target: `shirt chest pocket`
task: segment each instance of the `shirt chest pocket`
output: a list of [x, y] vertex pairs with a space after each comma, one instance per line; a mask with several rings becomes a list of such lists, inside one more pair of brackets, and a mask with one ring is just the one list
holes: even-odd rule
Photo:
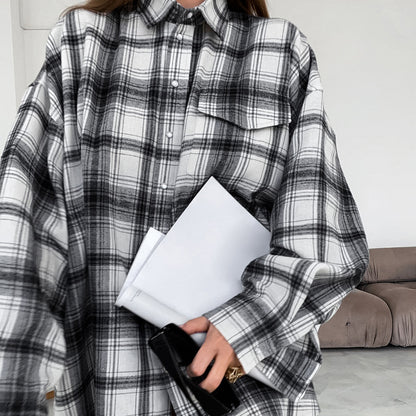
[[282, 124], [290, 123], [291, 119], [291, 114], [289, 102], [287, 98], [281, 95], [248, 93], [237, 96], [226, 95], [218, 93], [201, 92], [198, 103], [198, 111], [210, 116], [224, 120], [246, 130], [255, 130]]
[[219, 92], [201, 92], [197, 106], [191, 150], [187, 168], [187, 174], [214, 175], [243, 180], [252, 188], [259, 186], [268, 174], [270, 179], [270, 169], [277, 169], [279, 164], [283, 165], [286, 155], [289, 124], [291, 120], [291, 114], [290, 103], [285, 96], [247, 90], [237, 96]]

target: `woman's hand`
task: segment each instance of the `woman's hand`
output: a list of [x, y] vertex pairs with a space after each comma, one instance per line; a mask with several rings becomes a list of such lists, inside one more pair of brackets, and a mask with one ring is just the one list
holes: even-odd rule
[[211, 361], [216, 359], [207, 377], [199, 386], [210, 392], [214, 391], [218, 387], [222, 380], [228, 367], [232, 366], [237, 367], [242, 367], [233, 349], [224, 337], [208, 319], [204, 317], [199, 317], [188, 321], [180, 327], [189, 334], [201, 332], [207, 332], [206, 338], [192, 362], [187, 369], [189, 375], [195, 377], [203, 375]]

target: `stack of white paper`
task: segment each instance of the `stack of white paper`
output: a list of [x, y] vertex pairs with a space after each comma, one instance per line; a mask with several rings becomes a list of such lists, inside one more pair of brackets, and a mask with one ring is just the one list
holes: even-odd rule
[[[154, 228], [150, 228], [141, 245], [116, 302], [116, 306], [123, 306], [156, 326], [161, 327], [171, 322], [179, 325], [218, 306], [242, 291], [241, 276], [245, 268], [253, 259], [269, 252], [270, 232], [223, 188], [214, 177], [210, 177], [165, 236]], [[249, 374], [269, 385], [271, 384], [254, 368]], [[193, 337], [201, 345], [204, 337]]]

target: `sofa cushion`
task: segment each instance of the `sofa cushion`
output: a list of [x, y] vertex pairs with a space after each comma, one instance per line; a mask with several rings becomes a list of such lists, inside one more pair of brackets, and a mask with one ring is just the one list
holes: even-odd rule
[[344, 298], [339, 309], [331, 319], [320, 326], [318, 333], [322, 348], [366, 347], [380, 347], [389, 344], [391, 338], [392, 328], [392, 317], [388, 306], [383, 300], [369, 293], [355, 289]]
[[416, 282], [411, 282], [407, 283], [376, 283], [365, 285], [362, 288], [368, 293], [374, 294], [385, 301], [388, 305], [391, 311], [393, 324], [391, 344], [398, 346], [416, 346]]
[[401, 281], [416, 281], [416, 247], [395, 247], [393, 248], [378, 248], [369, 250], [370, 255], [368, 267], [362, 279], [362, 283], [394, 282]]
[[412, 281], [414, 282], [398, 282], [395, 284], [399, 287], [405, 287], [413, 289], [416, 289], [416, 281]]

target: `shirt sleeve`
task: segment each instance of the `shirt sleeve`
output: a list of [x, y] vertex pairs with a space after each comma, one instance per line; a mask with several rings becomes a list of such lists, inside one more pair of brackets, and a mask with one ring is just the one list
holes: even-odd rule
[[48, 387], [53, 387], [62, 374], [66, 350], [63, 328], [68, 245], [65, 203], [63, 187], [63, 127], [62, 94], [60, 70], [59, 35], [62, 22], [61, 19], [49, 33], [46, 50], [46, 58], [35, 80], [27, 87], [18, 109], [14, 125], [7, 139], [0, 166], [0, 400], [0, 415], [47, 415], [45, 394]]
[[323, 92], [315, 55], [302, 32], [298, 30], [292, 44], [289, 83], [292, 120], [289, 127], [290, 137], [288, 153], [282, 180], [272, 207], [270, 219], [271, 240], [269, 253], [255, 259], [247, 265], [242, 275], [243, 292], [216, 308], [204, 314], [219, 330], [234, 349], [246, 372], [256, 366], [285, 396], [295, 400], [301, 398], [321, 362], [317, 328], [331, 317], [344, 297], [358, 285], [368, 265], [368, 250], [366, 238], [358, 210], [343, 173], [337, 153], [335, 134], [329, 123], [323, 102]]

